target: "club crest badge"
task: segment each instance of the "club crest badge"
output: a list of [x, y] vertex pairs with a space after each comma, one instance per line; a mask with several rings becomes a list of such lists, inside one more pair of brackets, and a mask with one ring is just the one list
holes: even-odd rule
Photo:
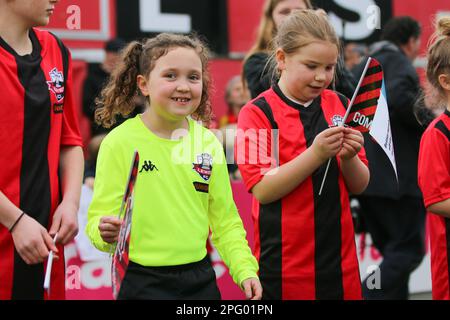
[[335, 126], [341, 126], [343, 123], [343, 117], [340, 115], [334, 115], [331, 120], [332, 121], [332, 125]]
[[47, 81], [47, 82], [50, 93], [51, 92], [56, 96], [57, 102], [61, 102], [64, 98], [64, 76], [62, 72], [58, 71], [58, 70], [55, 66], [49, 73], [51, 81]]
[[212, 157], [210, 154], [206, 153], [202, 153], [201, 155], [197, 155], [197, 163], [193, 163], [193, 170], [195, 170], [200, 176], [203, 180], [208, 181], [210, 178], [212, 170]]

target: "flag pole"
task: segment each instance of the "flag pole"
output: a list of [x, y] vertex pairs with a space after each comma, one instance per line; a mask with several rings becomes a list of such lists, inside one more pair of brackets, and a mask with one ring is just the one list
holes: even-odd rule
[[[370, 63], [372, 59], [370, 56], [367, 61], [354, 93], [351, 100], [343, 119], [340, 125], [338, 126], [343, 126], [345, 123], [350, 113], [352, 107], [356, 98], [363, 81], [369, 67]], [[322, 182], [320, 188], [319, 192], [319, 196], [320, 196], [323, 190], [324, 184], [328, 173], [332, 158], [331, 157], [328, 161], [327, 165]]]

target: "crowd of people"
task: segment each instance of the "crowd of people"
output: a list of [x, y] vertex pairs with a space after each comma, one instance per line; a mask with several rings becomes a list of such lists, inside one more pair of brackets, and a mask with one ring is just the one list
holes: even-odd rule
[[[432, 293], [434, 299], [450, 299], [448, 248], [450, 207], [450, 16], [436, 20], [436, 31], [428, 46], [427, 86], [422, 86], [413, 64], [419, 53], [422, 27], [413, 17], [395, 17], [383, 26], [381, 40], [368, 47], [357, 43], [342, 44], [324, 10], [314, 8], [309, 0], [266, 0], [256, 41], [243, 61], [242, 72], [229, 80], [225, 94], [228, 112], [216, 121], [225, 139], [221, 141], [201, 123], [215, 122], [210, 97], [209, 49], [197, 36], [163, 33], [154, 37], [129, 43], [114, 38], [105, 44], [106, 58], [102, 64], [91, 67], [83, 87], [83, 112], [92, 122], [88, 152], [85, 162], [72, 93], [72, 64], [70, 52], [56, 36], [35, 27], [46, 26], [58, 0], [21, 1], [0, 0], [0, 95], [8, 109], [0, 110], [0, 143], [2, 147], [0, 189], [0, 299], [48, 299], [48, 293], [43, 289], [44, 263], [51, 252], [63, 257], [64, 245], [81, 235], [100, 251], [111, 252], [118, 238], [122, 221], [118, 215], [134, 149], [139, 151], [141, 166], [135, 188], [133, 218], [129, 252], [130, 262], [117, 299], [221, 299], [206, 246], [209, 236], [246, 299], [324, 299], [347, 300], [372, 299], [409, 299], [409, 278], [425, 255], [425, 219], [428, 211], [430, 219]], [[368, 57], [377, 58], [383, 69], [397, 173], [378, 144], [355, 128], [336, 125], [335, 118], [344, 116]], [[359, 201], [358, 220], [382, 255], [380, 288], [369, 287], [366, 279], [360, 279], [350, 198]], [[246, 232], [233, 199], [230, 180], [241, 180], [253, 196], [252, 213], [255, 229], [255, 247], [252, 253], [246, 239]], [[64, 259], [56, 260], [52, 270], [52, 299], [64, 299]], [[86, 198], [82, 220], [77, 217], [80, 199]]]

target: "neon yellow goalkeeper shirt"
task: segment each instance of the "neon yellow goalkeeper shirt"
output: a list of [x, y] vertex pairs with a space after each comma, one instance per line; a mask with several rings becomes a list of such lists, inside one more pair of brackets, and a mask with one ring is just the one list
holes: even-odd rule
[[98, 230], [99, 221], [102, 216], [118, 216], [128, 177], [134, 150], [138, 150], [140, 159], [137, 179], [134, 192], [134, 198], [129, 255], [131, 261], [146, 266], [170, 266], [191, 263], [201, 260], [207, 254], [206, 247], [207, 238], [211, 229], [213, 243], [227, 266], [234, 281], [240, 286], [244, 279], [257, 276], [257, 261], [253, 256], [248, 245], [244, 228], [233, 199], [225, 158], [222, 146], [212, 132], [189, 119], [189, 133], [183, 137], [183, 130], [180, 130], [180, 139], [169, 140], [158, 137], [147, 128], [138, 115], [112, 130], [102, 142], [98, 155], [93, 199], [88, 211], [88, 220], [86, 231], [94, 246], [103, 251], [110, 252], [110, 245], [103, 241]]

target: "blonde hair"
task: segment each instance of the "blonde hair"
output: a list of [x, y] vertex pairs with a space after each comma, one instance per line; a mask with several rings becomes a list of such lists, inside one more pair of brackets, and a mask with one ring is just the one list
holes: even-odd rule
[[[254, 53], [259, 52], [270, 52], [270, 44], [277, 32], [276, 26], [273, 17], [273, 12], [276, 6], [280, 3], [287, 0], [266, 0], [263, 9], [263, 14], [259, 25], [257, 37], [256, 42], [250, 50], [245, 60]], [[313, 7], [310, 0], [302, 0], [305, 4], [307, 9], [313, 9]]]
[[325, 41], [334, 44], [339, 52], [340, 50], [340, 41], [334, 29], [324, 14], [313, 10], [297, 10], [290, 15], [281, 25], [274, 42], [271, 59], [272, 66], [274, 69], [276, 64], [275, 57], [276, 50], [281, 49], [288, 55], [296, 52], [301, 48], [318, 41]]
[[438, 78], [440, 74], [446, 74], [450, 75], [450, 15], [439, 19], [436, 23], [436, 30], [430, 41], [428, 51], [428, 55], [427, 78], [431, 85], [441, 94], [444, 92], [442, 87], [440, 86]]
[[137, 85], [137, 76], [142, 75], [146, 78], [148, 78], [158, 59], [168, 53], [169, 50], [181, 47], [186, 48], [191, 48], [197, 52], [202, 64], [202, 93], [200, 105], [192, 115], [194, 119], [208, 122], [211, 117], [211, 106], [209, 98], [210, 76], [208, 67], [209, 57], [209, 51], [205, 44], [197, 37], [164, 33], [162, 33], [151, 39], [145, 39], [141, 42], [135, 41], [131, 42], [121, 53], [121, 57], [119, 65], [113, 72], [107, 84], [103, 89], [99, 97], [96, 101], [97, 109], [95, 113], [95, 118], [96, 122], [108, 128], [115, 124], [117, 115], [128, 116], [135, 108], [135, 104], [134, 99], [136, 95], [140, 94]]

